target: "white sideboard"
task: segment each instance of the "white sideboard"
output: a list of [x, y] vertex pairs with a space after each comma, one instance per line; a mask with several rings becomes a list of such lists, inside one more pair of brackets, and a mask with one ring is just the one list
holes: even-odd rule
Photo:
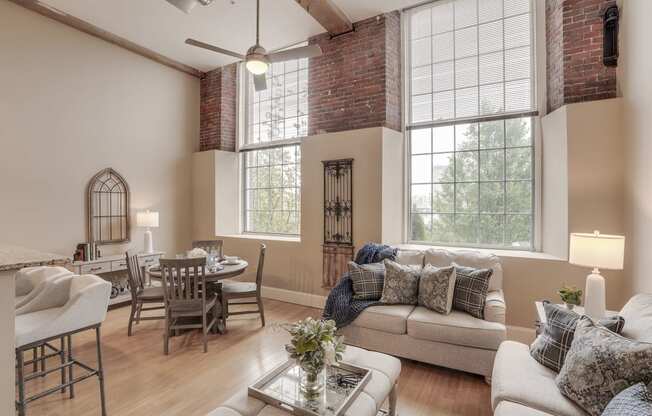
[[[102, 257], [98, 259], [86, 261], [75, 261], [67, 266], [73, 273], [81, 275], [84, 274], [91, 274], [106, 278], [108, 274], [112, 274], [118, 272], [126, 273], [127, 269], [126, 257], [123, 253], [122, 255], [117, 255]], [[152, 266], [158, 265], [160, 259], [164, 254], [164, 252], [155, 252], [151, 253], [138, 253], [139, 263], [142, 270], [142, 275], [146, 276], [146, 270]], [[110, 305], [131, 301], [131, 296], [128, 290], [110, 299]], [[113, 279], [107, 279], [114, 283]]]

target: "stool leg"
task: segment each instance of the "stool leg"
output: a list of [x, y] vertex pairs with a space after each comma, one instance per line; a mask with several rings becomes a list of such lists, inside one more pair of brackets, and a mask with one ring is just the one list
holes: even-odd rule
[[97, 349], [98, 369], [98, 373], [100, 392], [101, 408], [102, 416], [106, 416], [105, 392], [104, 389], [104, 378], [102, 361], [101, 344], [100, 338], [101, 340], [100, 325], [96, 329], [96, 341]]
[[[64, 337], [61, 337], [60, 342], [60, 348], [59, 352], [60, 362], [62, 366], [65, 364], [65, 341]], [[61, 383], [63, 386], [66, 382], [66, 371], [65, 367], [61, 367]], [[61, 390], [62, 394], [66, 392], [66, 387], [64, 386]]]
[[38, 347], [34, 347], [33, 350], [32, 354], [33, 364], [33, 373], [37, 373], [38, 371], [38, 359], [37, 361], [38, 353]]
[[41, 377], [45, 377], [46, 363], [46, 357], [45, 359], [46, 351], [45, 344], [43, 344], [40, 349], [41, 354], [41, 358], [40, 363], [41, 361], [41, 373], [42, 371]]
[[17, 371], [18, 385], [18, 400], [16, 404], [19, 416], [25, 416], [25, 403], [24, 380], [24, 358], [22, 350], [16, 350]]
[[[73, 365], [71, 364], [73, 360], [72, 351], [72, 340], [71, 335], [67, 335], [67, 339], [68, 349], [67, 347], [68, 363], [70, 364], [68, 367], [68, 372], [69, 380], [71, 383], [74, 379], [73, 372]], [[70, 384], [69, 389], [69, 396], [71, 399], [74, 398], [74, 384]]]
[[397, 383], [395, 383], [390, 392], [389, 399], [389, 416], [397, 416], [397, 401], [398, 397], [397, 392]]

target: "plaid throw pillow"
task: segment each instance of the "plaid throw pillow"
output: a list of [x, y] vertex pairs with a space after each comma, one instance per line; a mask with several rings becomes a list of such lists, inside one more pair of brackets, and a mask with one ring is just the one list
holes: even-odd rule
[[622, 391], [611, 400], [608, 404], [601, 416], [631, 416], [652, 415], [652, 395], [644, 383], [638, 383]]
[[359, 265], [352, 261], [348, 263], [350, 277], [352, 281], [353, 293], [353, 300], [379, 300], [382, 295], [384, 283], [385, 271], [385, 267], [383, 263], [372, 263], [363, 265]]
[[[573, 340], [577, 322], [581, 316], [575, 312], [562, 306], [553, 304], [547, 301], [543, 301], [546, 318], [546, 324], [541, 335], [533, 343], [530, 348], [530, 354], [539, 363], [557, 372], [561, 370]], [[616, 316], [601, 319], [598, 324], [616, 333], [620, 333], [624, 326], [624, 318]]]
[[453, 304], [453, 308], [462, 311], [466, 312], [479, 319], [484, 319], [484, 309], [489, 283], [493, 270], [489, 269], [476, 269], [457, 265], [453, 262], [456, 272], [456, 277]]

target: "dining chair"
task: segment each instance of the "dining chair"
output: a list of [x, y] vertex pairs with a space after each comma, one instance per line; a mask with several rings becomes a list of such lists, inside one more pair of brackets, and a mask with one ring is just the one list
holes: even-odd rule
[[224, 257], [223, 248], [223, 240], [197, 240], [192, 242], [192, 248], [200, 248], [210, 254], [213, 249], [217, 254], [219, 259], [222, 259]]
[[[266, 244], [261, 244], [256, 277], [256, 282], [250, 282], [223, 281], [221, 293], [224, 314], [227, 318], [231, 315], [260, 314], [263, 328], [265, 325], [265, 320], [263, 303], [261, 295], [264, 261], [266, 248]], [[239, 305], [258, 305], [258, 310], [248, 310], [233, 312], [229, 312], [230, 306], [237, 306]], [[244, 299], [249, 299], [256, 298], [256, 301], [237, 302], [230, 303], [229, 300]]]
[[[164, 302], [164, 292], [162, 287], [158, 286], [145, 286], [141, 268], [138, 260], [138, 256], [135, 250], [131, 249], [126, 252], [126, 259], [128, 274], [128, 278], [132, 300], [128, 328], [128, 336], [132, 336], [132, 327], [134, 320], [137, 324], [142, 320], [158, 320], [165, 319], [165, 314], [141, 317], [141, 312], [145, 311], [161, 310], [165, 309]], [[153, 304], [158, 306], [144, 306], [147, 304]]]
[[[165, 303], [165, 317], [164, 352], [167, 356], [169, 350], [168, 345], [171, 330], [176, 332], [181, 329], [202, 329], [203, 335], [203, 351], [207, 353], [207, 334], [216, 324], [221, 313], [221, 305], [218, 298], [218, 293], [211, 292], [207, 286], [205, 273], [206, 261], [205, 257], [200, 258], [178, 259], [160, 259], [160, 266], [163, 283]], [[201, 318], [201, 323], [190, 323], [186, 318]], [[212, 315], [209, 323], [208, 314]]]

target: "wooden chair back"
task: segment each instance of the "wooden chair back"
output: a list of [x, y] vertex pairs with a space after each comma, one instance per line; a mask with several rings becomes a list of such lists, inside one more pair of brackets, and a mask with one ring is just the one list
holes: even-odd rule
[[205, 276], [206, 257], [201, 258], [181, 259], [161, 259], [159, 260], [164, 289], [165, 302], [169, 304], [182, 303], [198, 300], [205, 300], [205, 292], [201, 289], [206, 287]]
[[257, 272], [256, 279], [257, 291], [260, 291], [262, 286], [263, 273], [265, 254], [266, 249], [266, 245], [261, 243], [260, 248], [260, 252], [259, 256]]
[[135, 298], [139, 292], [143, 290], [144, 286], [144, 282], [142, 274], [142, 270], [139, 263], [138, 256], [136, 250], [131, 249], [126, 252], [126, 260], [128, 275], [128, 280], [132, 297]]
[[223, 257], [223, 240], [197, 240], [192, 242], [192, 248], [200, 248], [204, 250], [210, 254], [213, 249], [221, 260]]

